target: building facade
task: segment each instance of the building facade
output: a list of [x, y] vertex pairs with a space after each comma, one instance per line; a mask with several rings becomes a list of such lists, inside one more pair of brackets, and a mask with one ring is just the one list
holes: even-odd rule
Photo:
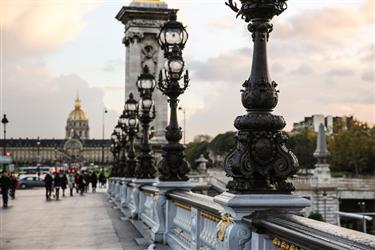
[[78, 97], [75, 101], [74, 110], [69, 114], [65, 128], [66, 134], [65, 139], [44, 139], [36, 138], [32, 139], [28, 138], [22, 138], [16, 139], [12, 138], [0, 141], [0, 147], [1, 151], [6, 145], [6, 151], [10, 153], [14, 164], [19, 166], [26, 165], [34, 165], [38, 163], [50, 165], [57, 161], [71, 163], [76, 162], [86, 164], [109, 164], [112, 160], [112, 154], [110, 151], [111, 140], [106, 140], [90, 139], [89, 132], [89, 121], [88, 117], [81, 107], [81, 102]]
[[299, 122], [293, 123], [293, 131], [299, 132], [307, 129], [318, 133], [320, 124], [323, 124], [325, 128], [326, 134], [331, 135], [347, 129], [350, 124], [353, 120], [353, 116], [341, 116], [343, 117], [335, 116], [325, 116], [321, 114], [318, 114], [307, 117], [305, 117], [304, 120]]

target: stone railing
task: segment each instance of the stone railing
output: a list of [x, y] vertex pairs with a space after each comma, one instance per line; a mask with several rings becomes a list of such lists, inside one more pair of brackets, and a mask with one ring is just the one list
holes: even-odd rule
[[350, 250], [357, 249], [366, 250], [375, 249], [375, 237], [371, 235], [336, 226], [326, 223], [299, 216], [288, 214], [283, 214], [261, 213], [256, 215], [251, 219], [244, 219], [250, 226], [254, 226], [271, 236], [273, 245], [285, 249], [320, 249], [331, 250], [335, 249]]
[[139, 182], [135, 180], [120, 178], [111, 178], [109, 182], [108, 193], [112, 200], [121, 207], [124, 214], [138, 228], [142, 226], [141, 232], [144, 238], [149, 240], [149, 244], [156, 243], [167, 245], [171, 249], [217, 250], [248, 249], [264, 250], [285, 249], [375, 249], [375, 237], [321, 222], [317, 222], [297, 215], [301, 208], [308, 205], [307, 201], [297, 196], [289, 195], [244, 195], [244, 199], [238, 202], [237, 196], [229, 193], [224, 193], [213, 198], [208, 196], [191, 192], [192, 186], [188, 188], [169, 188], [156, 183]]

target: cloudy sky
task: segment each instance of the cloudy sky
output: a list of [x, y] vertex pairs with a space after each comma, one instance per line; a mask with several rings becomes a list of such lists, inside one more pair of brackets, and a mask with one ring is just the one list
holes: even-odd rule
[[[78, 88], [83, 106], [90, 120], [92, 138], [101, 138], [102, 111], [105, 106], [110, 110], [106, 117], [106, 135], [109, 135], [123, 106], [124, 98], [124, 66], [123, 25], [114, 18], [123, 5], [128, 5], [131, 1], [87, 0], [1, 0], [1, 64], [0, 113], [7, 113], [9, 120], [8, 131], [9, 137], [24, 137], [63, 138], [67, 115], [73, 108], [75, 96]], [[375, 120], [374, 45], [374, 1], [350, 0], [288, 0], [289, 10], [274, 19], [274, 30], [271, 34], [269, 46], [270, 75], [280, 86], [279, 104], [274, 113], [284, 115], [288, 124], [286, 130], [291, 129], [292, 123], [312, 114], [351, 115], [373, 124]], [[242, 83], [250, 75], [252, 46], [251, 37], [243, 21], [235, 18], [235, 14], [224, 4], [224, 0], [166, 0], [170, 8], [180, 8], [179, 18], [188, 28], [189, 40], [184, 53], [187, 66], [191, 72], [191, 86], [181, 99], [181, 105], [187, 109], [187, 139], [191, 140], [197, 134], [215, 134], [233, 129], [233, 121], [236, 116], [245, 113], [240, 101], [240, 91]]]

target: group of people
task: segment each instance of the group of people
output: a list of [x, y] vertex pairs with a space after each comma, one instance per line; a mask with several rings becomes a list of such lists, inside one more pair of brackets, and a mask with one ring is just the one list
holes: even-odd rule
[[14, 174], [15, 173], [7, 173], [6, 171], [2, 171], [0, 179], [0, 186], [2, 195], [3, 203], [3, 208], [7, 208], [8, 206], [9, 195], [12, 199], [16, 199], [15, 198], [16, 189], [18, 185], [18, 180]]
[[101, 186], [105, 186], [106, 182], [106, 178], [103, 172], [99, 173], [99, 178], [97, 174], [94, 170], [91, 174], [86, 172], [82, 170], [80, 173], [68, 173], [68, 174], [56, 172], [53, 174], [47, 173], [44, 179], [46, 191], [46, 201], [51, 200], [51, 196], [58, 200], [59, 200], [60, 188], [62, 189], [62, 196], [65, 196], [65, 191], [68, 187], [71, 195], [69, 196], [73, 196], [74, 190], [81, 195], [88, 192], [89, 186], [91, 182], [92, 192], [95, 194], [98, 180]]

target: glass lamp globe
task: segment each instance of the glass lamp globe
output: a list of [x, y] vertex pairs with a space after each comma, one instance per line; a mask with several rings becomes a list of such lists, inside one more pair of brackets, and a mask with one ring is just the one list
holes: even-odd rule
[[137, 120], [133, 118], [129, 118], [131, 119], [128, 119], [128, 123], [129, 127], [130, 127], [134, 128], [137, 124]]
[[153, 104], [153, 103], [152, 99], [142, 99], [141, 102], [142, 109], [149, 110], [150, 110]]
[[171, 59], [168, 63], [168, 68], [170, 72], [174, 74], [177, 73], [181, 73], [184, 67], [184, 63], [183, 60], [179, 59]]

